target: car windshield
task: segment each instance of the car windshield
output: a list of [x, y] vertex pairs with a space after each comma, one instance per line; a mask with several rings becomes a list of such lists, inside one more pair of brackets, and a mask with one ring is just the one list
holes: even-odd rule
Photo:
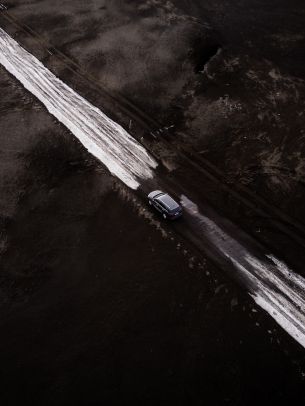
[[169, 195], [165, 194], [161, 195], [163, 196], [158, 197], [158, 199], [167, 209], [171, 211], [175, 210], [179, 208], [179, 206], [176, 201], [172, 199]]

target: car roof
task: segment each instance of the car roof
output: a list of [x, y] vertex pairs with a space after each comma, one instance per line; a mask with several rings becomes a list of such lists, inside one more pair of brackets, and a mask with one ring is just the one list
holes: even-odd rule
[[158, 196], [159, 195], [164, 194], [163, 192], [159, 190], [154, 190], [156, 191], [153, 191], [150, 193], [148, 195], [149, 198], [154, 198]]
[[163, 193], [163, 194], [157, 196], [156, 199], [157, 200], [164, 204], [169, 210], [173, 210], [178, 208], [179, 206], [179, 204], [167, 194]]

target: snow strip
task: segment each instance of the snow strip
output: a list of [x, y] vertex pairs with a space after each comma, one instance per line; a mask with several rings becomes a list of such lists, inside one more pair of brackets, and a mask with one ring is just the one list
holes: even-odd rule
[[185, 211], [195, 218], [198, 225], [199, 231], [206, 238], [214, 244], [216, 250], [233, 264], [239, 275], [245, 283], [251, 296], [257, 304], [271, 315], [283, 329], [287, 331], [295, 340], [305, 348], [305, 279], [291, 270], [282, 262], [273, 256], [262, 253], [261, 257], [267, 260], [262, 260], [257, 258], [253, 255], [240, 243], [231, 237], [212, 221], [200, 213], [197, 205], [183, 195], [181, 195], [181, 203], [184, 207]]
[[39, 60], [24, 49], [4, 31], [0, 27], [0, 63], [14, 76], [21, 82], [23, 86], [40, 100], [44, 104], [48, 111], [62, 123], [76, 136], [89, 152], [101, 161], [109, 170], [113, 174], [123, 181], [129, 187], [135, 189], [139, 186], [139, 179], [147, 179], [153, 176], [153, 169], [158, 165], [144, 148], [120, 126], [66, 85], [45, 67]]

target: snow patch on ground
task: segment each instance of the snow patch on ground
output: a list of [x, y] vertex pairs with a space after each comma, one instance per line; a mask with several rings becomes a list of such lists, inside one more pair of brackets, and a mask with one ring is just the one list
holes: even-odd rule
[[153, 174], [153, 169], [158, 165], [144, 148], [120, 126], [66, 85], [52, 73], [36, 58], [24, 49], [4, 31], [0, 28], [0, 63], [21, 82], [23, 86], [39, 99], [43, 103], [50, 113], [68, 128], [80, 141], [90, 153], [96, 157], [108, 168], [111, 173], [119, 178], [129, 187], [135, 189], [139, 186], [139, 180], [151, 178]]
[[199, 232], [212, 242], [218, 252], [231, 262], [242, 278], [255, 302], [272, 316], [282, 328], [286, 330], [291, 336], [305, 348], [305, 279], [291, 270], [283, 262], [271, 255], [266, 255], [261, 252], [261, 257], [267, 260], [259, 259], [240, 243], [231, 237], [210, 219], [200, 213], [198, 206], [185, 196], [181, 195], [181, 202], [186, 212], [196, 218]]

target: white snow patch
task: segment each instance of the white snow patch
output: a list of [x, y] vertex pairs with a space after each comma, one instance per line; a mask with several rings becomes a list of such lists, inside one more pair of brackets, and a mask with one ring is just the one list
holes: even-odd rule
[[0, 27], [0, 63], [21, 82], [23, 86], [39, 99], [51, 113], [75, 135], [91, 154], [98, 158], [109, 170], [113, 174], [123, 181], [129, 187], [135, 189], [139, 186], [139, 180], [153, 177], [153, 169], [158, 165], [144, 148], [119, 125], [109, 118], [97, 108], [83, 98], [65, 84], [46, 68], [39, 60], [24, 49], [4, 31]]
[[217, 250], [223, 255], [231, 261], [237, 271], [241, 274], [250, 294], [258, 305], [270, 314], [282, 328], [286, 330], [291, 336], [305, 348], [305, 279], [291, 270], [283, 262], [271, 255], [266, 255], [262, 252], [262, 258], [265, 257], [265, 261], [257, 258], [253, 255], [240, 243], [231, 237], [212, 221], [208, 218], [200, 213], [198, 206], [182, 194], [181, 202], [184, 207], [186, 212], [195, 217], [201, 233], [212, 242]]

